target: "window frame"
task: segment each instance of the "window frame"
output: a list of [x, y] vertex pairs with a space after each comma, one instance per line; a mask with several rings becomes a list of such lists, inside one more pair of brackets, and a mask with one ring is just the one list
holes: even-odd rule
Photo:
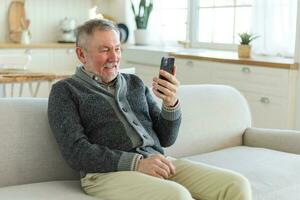
[[[200, 42], [197, 40], [197, 36], [199, 31], [199, 25], [198, 27], [199, 21], [198, 23], [199, 17], [199, 1], [197, 0], [188, 0], [188, 5], [190, 5], [188, 8], [188, 14], [189, 12], [188, 20], [188, 24], [190, 24], [186, 27], [188, 28], [187, 33], [189, 33], [188, 37], [190, 40], [190, 46], [194, 48], [203, 48], [207, 49], [224, 50], [236, 50], [238, 45], [238, 44], [233, 43], [229, 44], [225, 43], [216, 43], [204, 42]], [[190, 25], [193, 24], [193, 26]]]

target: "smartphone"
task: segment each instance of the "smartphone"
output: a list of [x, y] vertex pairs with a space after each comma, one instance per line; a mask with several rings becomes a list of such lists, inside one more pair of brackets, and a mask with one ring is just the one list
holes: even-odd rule
[[[166, 71], [171, 74], [174, 74], [174, 68], [175, 58], [173, 57], [162, 57], [161, 62], [160, 69]], [[160, 75], [159, 76], [160, 79], [167, 80], [167, 79]]]
[[[174, 68], [175, 58], [173, 57], [162, 57], [161, 62], [160, 69], [166, 71], [171, 74], [174, 74]], [[168, 81], [166, 78], [160, 75], [159, 76], [160, 79]], [[159, 90], [156, 90], [159, 92], [163, 94], [163, 92]]]

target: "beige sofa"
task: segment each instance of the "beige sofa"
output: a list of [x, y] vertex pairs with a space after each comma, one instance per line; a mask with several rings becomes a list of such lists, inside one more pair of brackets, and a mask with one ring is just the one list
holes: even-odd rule
[[[175, 145], [166, 150], [167, 154], [176, 157], [185, 157], [197, 162], [202, 162], [236, 171], [248, 178], [252, 184], [254, 200], [300, 200], [300, 131], [272, 130], [251, 128], [251, 117], [247, 102], [238, 91], [230, 87], [218, 85], [195, 85], [193, 86], [180, 86], [180, 96], [183, 114], [183, 120], [179, 137]], [[1, 145], [0, 158], [0, 200], [82, 200], [95, 199], [84, 194], [80, 188], [78, 173], [70, 169], [66, 164], [61, 155], [55, 140], [49, 128], [47, 120], [47, 99], [27, 98], [0, 99], [0, 141]]]

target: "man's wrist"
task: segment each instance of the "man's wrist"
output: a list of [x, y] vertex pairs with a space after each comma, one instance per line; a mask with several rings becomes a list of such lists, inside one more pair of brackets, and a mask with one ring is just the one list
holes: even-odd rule
[[177, 99], [173, 105], [168, 105], [164, 103], [163, 102], [163, 106], [168, 110], [172, 110], [175, 109], [178, 105], [179, 104], [179, 100], [177, 97]]
[[138, 171], [140, 162], [143, 158], [143, 156], [142, 155], [138, 155], [140, 156], [136, 157], [135, 161], [133, 162], [135, 162], [133, 167], [133, 171]]

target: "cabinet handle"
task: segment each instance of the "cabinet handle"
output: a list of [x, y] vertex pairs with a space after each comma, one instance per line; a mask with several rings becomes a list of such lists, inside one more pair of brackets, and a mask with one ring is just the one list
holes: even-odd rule
[[194, 62], [190, 60], [186, 62], [186, 65], [192, 67], [194, 66]]
[[251, 71], [249, 67], [244, 67], [240, 70], [245, 73], [250, 73]]
[[31, 55], [32, 53], [32, 49], [26, 49], [25, 52], [25, 54]]
[[268, 104], [270, 103], [270, 99], [267, 97], [261, 97], [260, 100], [261, 103]]

